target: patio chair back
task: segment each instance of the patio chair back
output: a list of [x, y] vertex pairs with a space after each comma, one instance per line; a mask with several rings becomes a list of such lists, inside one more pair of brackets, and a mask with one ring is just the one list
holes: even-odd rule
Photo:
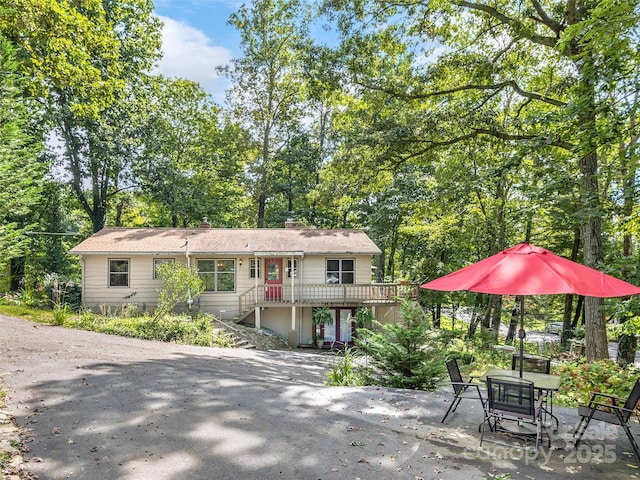
[[487, 377], [488, 403], [488, 411], [492, 414], [506, 415], [520, 418], [533, 419], [536, 415], [536, 399], [533, 382], [524, 379], [508, 377]]
[[[525, 354], [523, 358], [523, 371], [548, 374], [550, 373], [550, 359], [548, 358], [541, 357], [530, 355]], [[512, 357], [512, 370], [520, 370], [520, 358], [519, 354], [514, 354]]]
[[454, 359], [447, 361], [446, 364], [452, 386], [455, 394], [458, 395], [465, 389], [465, 386], [463, 385], [464, 381], [460, 372], [459, 367], [455, 358]]
[[622, 413], [623, 418], [626, 423], [628, 421], [632, 413], [635, 409], [637, 404], [640, 400], [640, 378], [637, 380], [624, 405], [624, 409]]
[[[485, 435], [485, 426], [488, 424], [492, 430], [498, 432], [503, 430], [513, 435], [535, 436], [535, 453], [545, 434], [547, 438], [547, 445], [550, 446], [550, 438], [541, 417], [541, 399], [537, 398], [533, 382], [516, 377], [503, 377], [495, 376], [486, 378], [488, 397], [485, 419], [481, 425], [481, 434], [480, 445], [482, 446]], [[520, 431], [520, 425], [529, 424], [535, 427], [535, 431]], [[513, 424], [518, 426], [517, 430], [507, 428], [505, 424]]]
[[[456, 359], [452, 359], [446, 362], [446, 366], [450, 377], [451, 383], [454, 393], [454, 397], [450, 405], [441, 422], [444, 423], [449, 414], [455, 411], [463, 398], [476, 398], [480, 400], [484, 412], [485, 400], [480, 390], [480, 385], [473, 381], [473, 376], [466, 380], [464, 380], [460, 372]], [[471, 391], [471, 395], [467, 393]]]

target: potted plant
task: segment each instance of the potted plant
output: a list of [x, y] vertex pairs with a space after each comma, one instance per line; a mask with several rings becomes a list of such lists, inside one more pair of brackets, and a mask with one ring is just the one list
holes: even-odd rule
[[333, 316], [330, 310], [324, 307], [314, 309], [312, 316], [313, 331], [312, 331], [314, 342], [320, 349], [324, 342], [324, 338], [319, 338], [318, 334], [321, 326], [333, 323]]
[[360, 307], [356, 312], [355, 316], [353, 318], [355, 322], [357, 328], [371, 328], [371, 325], [374, 319], [373, 312], [369, 308], [365, 307]]

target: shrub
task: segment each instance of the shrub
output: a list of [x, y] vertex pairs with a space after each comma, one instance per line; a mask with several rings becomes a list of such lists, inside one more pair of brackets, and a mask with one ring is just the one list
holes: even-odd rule
[[579, 404], [585, 404], [590, 400], [591, 392], [597, 392], [616, 395], [624, 398], [629, 394], [640, 372], [636, 367], [621, 367], [611, 359], [604, 359], [594, 362], [578, 361], [565, 364], [553, 369], [553, 373], [561, 375], [563, 379], [559, 390], [555, 396], [555, 401], [559, 404], [575, 407]]
[[72, 280], [62, 276], [54, 272], [45, 275], [43, 281], [43, 286], [48, 293], [49, 291], [49, 297], [53, 304], [63, 303], [75, 311], [81, 307], [81, 287]]
[[[235, 347], [235, 342], [232, 336], [225, 330], [219, 330], [212, 333], [211, 338], [210, 346], [225, 348], [231, 348]], [[206, 346], [200, 343], [194, 343], [198, 345]]]
[[47, 303], [46, 295], [41, 291], [29, 288], [21, 288], [14, 296], [14, 304], [20, 305], [28, 307], [39, 308], [43, 308]]
[[359, 329], [356, 344], [370, 358], [373, 368], [370, 380], [373, 383], [399, 388], [434, 390], [446, 373], [445, 364], [441, 361], [444, 357], [444, 352], [437, 335], [430, 327], [427, 317], [417, 302], [405, 301], [401, 304], [401, 312], [405, 320], [404, 324], [383, 324], [373, 321], [378, 330]]
[[469, 365], [475, 362], [475, 357], [472, 353], [462, 352], [455, 350], [447, 350], [445, 353], [445, 357], [446, 361], [454, 359], [458, 360], [458, 362], [464, 365]]
[[195, 267], [190, 268], [186, 265], [179, 262], [172, 262], [164, 264], [158, 266], [157, 271], [158, 277], [163, 281], [162, 286], [159, 290], [159, 296], [154, 318], [158, 319], [169, 313], [181, 302], [189, 302], [195, 297], [199, 296], [204, 290], [205, 286]]
[[340, 352], [333, 363], [330, 370], [327, 374], [328, 381], [327, 384], [333, 386], [363, 386], [367, 384], [368, 371], [365, 368], [357, 363], [356, 351], [353, 349], [346, 349], [344, 353]]
[[52, 315], [52, 324], [58, 326], [62, 326], [68, 318], [69, 312], [67, 304], [60, 302], [54, 304]]

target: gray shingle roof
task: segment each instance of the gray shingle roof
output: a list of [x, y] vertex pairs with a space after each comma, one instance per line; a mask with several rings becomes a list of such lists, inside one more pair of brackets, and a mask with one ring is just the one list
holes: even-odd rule
[[159, 254], [183, 254], [185, 250], [185, 239], [189, 240], [189, 252], [193, 254], [250, 254], [271, 252], [275, 254], [287, 252], [301, 252], [305, 254], [381, 254], [380, 250], [362, 230], [342, 229], [333, 230], [288, 228], [276, 229], [208, 229], [204, 228], [186, 229], [142, 228], [121, 228], [109, 227], [99, 231], [76, 246], [69, 253], [78, 255], [119, 253], [138, 254], [154, 253]]

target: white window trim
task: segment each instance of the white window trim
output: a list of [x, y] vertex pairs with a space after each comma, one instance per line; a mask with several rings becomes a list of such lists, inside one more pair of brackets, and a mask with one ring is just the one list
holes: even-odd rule
[[258, 278], [258, 279], [262, 277], [262, 259], [260, 258], [250, 258], [249, 263], [249, 278]]
[[[204, 293], [217, 294], [229, 294], [236, 293], [238, 288], [237, 281], [237, 262], [235, 258], [221, 258], [199, 258], [195, 259], [195, 264], [199, 274], [200, 273], [215, 274], [215, 290], [204, 290]], [[226, 274], [233, 274], [233, 290], [218, 290], [218, 277], [219, 273]], [[215, 268], [213, 272], [200, 272], [198, 265], [200, 261], [211, 261], [215, 263]], [[218, 272], [217, 261], [229, 261], [233, 263], [233, 267], [231, 271]]]
[[[355, 258], [325, 258], [325, 279], [328, 279], [328, 275], [329, 271], [326, 264], [330, 261], [339, 261], [338, 278], [338, 282], [334, 284], [343, 284], [342, 280], [343, 272], [349, 272], [353, 274], [353, 282], [348, 284], [356, 284], [356, 262]], [[353, 270], [343, 270], [342, 266], [344, 261], [353, 261]], [[324, 280], [329, 284], [329, 281]]]
[[[108, 288], [129, 288], [131, 281], [131, 262], [129, 258], [108, 258], [108, 265], [107, 280]], [[126, 274], [127, 284], [125, 285], [112, 285], [111, 280], [111, 275], [113, 274], [124, 275], [124, 272], [113, 272], [111, 269], [111, 261], [122, 261], [127, 262], [127, 270]]]
[[[286, 264], [286, 277], [289, 278], [298, 278], [299, 264], [299, 262], [297, 258], [292, 259], [288, 257]], [[291, 271], [292, 269], [291, 264], [293, 264], [293, 274], [292, 276]]]

